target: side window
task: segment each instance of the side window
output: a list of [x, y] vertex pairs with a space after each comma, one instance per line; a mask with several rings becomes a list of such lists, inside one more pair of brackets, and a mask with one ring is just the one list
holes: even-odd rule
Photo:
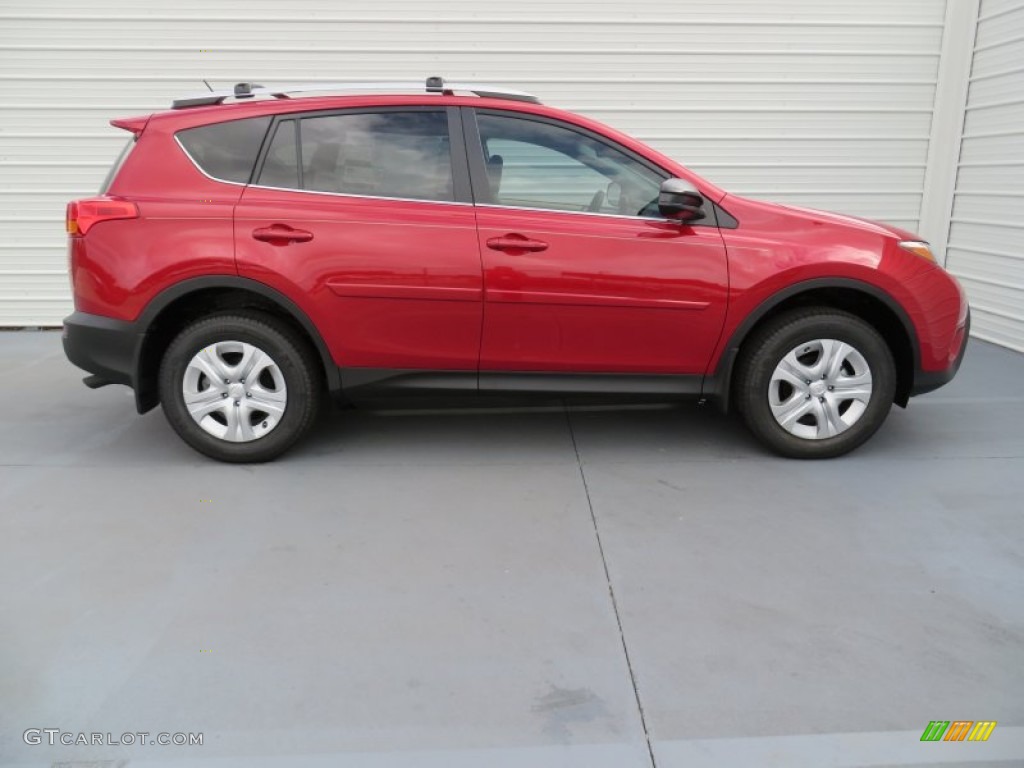
[[299, 189], [298, 158], [296, 136], [296, 120], [286, 120], [280, 122], [275, 130], [274, 136], [268, 149], [257, 183], [262, 186], [277, 187], [289, 189]]
[[180, 131], [176, 135], [191, 159], [207, 174], [216, 179], [244, 184], [248, 182], [262, 142], [270, 123], [271, 117], [257, 117], [218, 123]]
[[[447, 117], [443, 111], [416, 111], [408, 112], [353, 113], [305, 118], [300, 121], [301, 189], [353, 195], [443, 201], [454, 201], [454, 194]], [[287, 153], [282, 139], [282, 157]]]
[[660, 185], [667, 175], [653, 170], [619, 149], [572, 129], [534, 120], [489, 114], [478, 114], [477, 119], [482, 141], [492, 202], [504, 206], [658, 217], [657, 201]]

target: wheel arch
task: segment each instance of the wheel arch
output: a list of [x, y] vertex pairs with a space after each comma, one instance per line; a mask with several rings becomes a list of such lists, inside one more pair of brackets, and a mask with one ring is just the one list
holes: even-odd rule
[[211, 312], [234, 309], [255, 309], [268, 312], [291, 324], [312, 346], [317, 353], [328, 388], [333, 394], [341, 390], [340, 374], [327, 346], [315, 324], [297, 304], [279, 291], [259, 281], [232, 275], [216, 275], [185, 280], [165, 290], [152, 299], [135, 322], [141, 337], [135, 362], [135, 394], [138, 413], [144, 413], [158, 405], [157, 378], [160, 362], [167, 347], [183, 326]]
[[895, 402], [902, 407], [906, 406], [914, 383], [915, 373], [920, 367], [920, 350], [916, 332], [908, 314], [890, 294], [872, 284], [849, 278], [819, 278], [799, 282], [775, 293], [765, 299], [739, 324], [730, 337], [715, 369], [705, 380], [703, 396], [716, 401], [723, 410], [730, 410], [733, 374], [744, 344], [754, 329], [764, 322], [790, 309], [805, 306], [825, 306], [848, 311], [869, 323], [880, 333], [892, 352], [897, 367], [897, 385]]

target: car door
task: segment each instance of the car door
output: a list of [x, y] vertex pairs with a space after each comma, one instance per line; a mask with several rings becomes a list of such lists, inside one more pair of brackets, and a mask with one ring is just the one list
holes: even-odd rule
[[483, 371], [538, 371], [584, 373], [703, 374], [722, 326], [726, 306], [727, 270], [725, 247], [714, 220], [688, 225], [662, 219], [656, 207], [660, 184], [669, 174], [643, 158], [595, 134], [561, 121], [512, 111], [467, 109], [464, 114], [477, 209], [479, 240], [484, 272], [485, 305], [480, 364]]
[[377, 108], [280, 115], [272, 127], [253, 183], [246, 188], [235, 213], [236, 259], [239, 273], [277, 288], [307, 310], [344, 374], [349, 369], [477, 370], [482, 310], [482, 275], [458, 112], [436, 107]]

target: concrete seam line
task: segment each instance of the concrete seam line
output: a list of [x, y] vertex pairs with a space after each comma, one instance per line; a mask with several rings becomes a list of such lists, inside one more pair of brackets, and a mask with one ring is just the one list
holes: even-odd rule
[[625, 636], [617, 599], [610, 575], [609, 568], [588, 485], [571, 420], [571, 413], [568, 405], [564, 405], [565, 416], [577, 462], [598, 549], [602, 563], [611, 604], [617, 625], [620, 639], [636, 703], [652, 768], [657, 767], [644, 709], [638, 689], [637, 680]]

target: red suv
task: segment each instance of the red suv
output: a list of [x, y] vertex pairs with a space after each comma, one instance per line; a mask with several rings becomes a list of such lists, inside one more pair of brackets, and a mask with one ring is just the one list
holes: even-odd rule
[[964, 293], [916, 235], [880, 223], [735, 197], [630, 137], [586, 118], [542, 105], [530, 94], [432, 79], [421, 85], [268, 88], [246, 84], [179, 100], [168, 112], [111, 121], [133, 135], [98, 195], [68, 205], [69, 259], [76, 311], [64, 322], [64, 346], [69, 360], [89, 372], [86, 385], [128, 384], [141, 414], [161, 403], [172, 428], [192, 447], [219, 460], [265, 461], [280, 455], [308, 430], [329, 393], [338, 402], [365, 404], [510, 398], [610, 401], [708, 399], [738, 410], [755, 435], [779, 454], [806, 458], [839, 456], [861, 444], [879, 428], [891, 407], [950, 381], [962, 360], [970, 319]]

